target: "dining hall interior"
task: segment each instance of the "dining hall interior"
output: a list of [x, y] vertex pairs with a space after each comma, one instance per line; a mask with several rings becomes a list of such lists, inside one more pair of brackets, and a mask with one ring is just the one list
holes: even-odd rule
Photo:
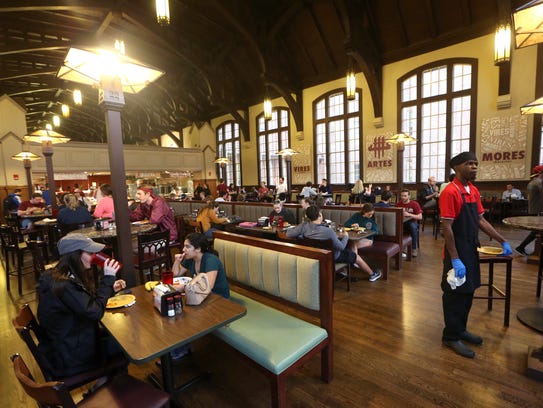
[[[127, 196], [133, 200], [139, 187], [148, 186], [166, 199], [178, 221], [179, 241], [172, 244], [171, 254], [180, 252], [194, 214], [204, 205], [195, 192], [205, 184], [216, 199], [221, 181], [235, 187], [230, 202], [221, 203], [221, 212], [252, 224], [271, 212], [281, 178], [288, 187], [283, 205], [303, 221], [300, 194], [307, 183], [316, 189], [325, 178], [333, 192], [324, 199], [323, 214], [337, 225], [345, 222], [345, 214], [359, 211], [363, 200], [351, 190], [360, 179], [378, 202], [382, 191], [391, 189], [394, 203], [405, 188], [414, 202], [431, 177], [441, 186], [453, 171], [449, 160], [465, 150], [478, 156], [477, 185], [488, 222], [516, 249], [531, 230], [537, 232], [537, 239], [512, 256], [481, 264], [482, 282], [491, 282], [492, 303], [486, 286], [477, 289], [469, 319], [469, 330], [484, 337], [472, 360], [458, 355], [442, 344], [443, 317], [441, 281], [444, 241], [438, 210], [426, 210], [419, 224], [418, 255], [413, 257], [401, 241], [410, 233], [400, 232], [400, 242], [379, 242], [374, 251], [364, 250], [371, 267], [385, 271], [383, 278], [371, 283], [361, 270], [350, 267], [349, 286], [338, 280], [328, 292], [333, 318], [327, 323], [329, 347], [333, 356], [333, 380], [323, 381], [324, 354], [299, 361], [284, 381], [284, 406], [360, 407], [441, 406], [543, 407], [543, 325], [526, 323], [526, 311], [540, 320], [543, 306], [537, 292], [542, 227], [529, 211], [529, 185], [542, 161], [543, 36], [537, 27], [543, 22], [543, 2], [522, 0], [381, 0], [261, 0], [227, 1], [166, 0], [72, 1], [4, 0], [0, 6], [0, 199], [19, 189], [23, 200], [28, 200], [34, 191], [47, 188], [60, 197], [78, 185], [90, 200], [103, 183], [111, 184], [115, 206], [115, 258], [121, 260], [128, 287], [141, 285], [130, 237], [138, 233], [130, 223]], [[268, 373], [217, 334], [235, 322], [226, 322], [193, 338], [190, 355], [171, 368], [164, 356], [134, 362], [129, 354], [129, 376], [149, 384], [149, 377], [162, 377], [168, 368], [177, 385], [205, 372], [204, 378], [172, 395], [172, 406], [264, 407], [278, 405]], [[40, 366], [11, 321], [26, 303], [36, 313], [38, 305], [36, 263], [29, 250], [20, 261], [23, 274], [19, 283], [3, 243], [0, 266], [1, 392], [8, 406], [30, 407], [37, 405], [17, 381], [10, 357], [19, 352], [38, 383], [45, 380]], [[265, 251], [289, 252], [291, 243], [277, 243], [268, 230], [242, 238], [243, 228], [233, 227], [219, 237], [222, 244], [255, 245]], [[257, 300], [303, 320], [292, 300], [276, 302], [259, 292]], [[294, 249], [299, 257], [325, 256], [326, 249]], [[500, 244], [481, 231], [478, 238], [482, 247], [498, 248]], [[56, 237], [48, 234], [46, 253], [55, 258]], [[105, 328], [125, 312], [106, 311]], [[76, 402], [89, 390], [86, 384], [71, 391]], [[271, 192], [261, 201], [257, 189], [264, 182]], [[394, 211], [375, 211], [386, 222]], [[2, 208], [2, 229], [9, 224], [8, 215]], [[291, 341], [278, 337], [272, 348]], [[238, 281], [228, 274], [233, 291]], [[57, 213], [54, 199], [49, 218]], [[511, 194], [508, 184], [522, 193]], [[243, 295], [254, 290], [241, 286]]]

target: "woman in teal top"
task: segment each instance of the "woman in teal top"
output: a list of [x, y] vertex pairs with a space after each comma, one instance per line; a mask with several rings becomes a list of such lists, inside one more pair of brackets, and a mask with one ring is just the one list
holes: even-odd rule
[[226, 277], [226, 274], [222, 263], [214, 251], [210, 248], [208, 240], [204, 234], [198, 233], [191, 233], [185, 238], [184, 242], [183, 253], [175, 255], [175, 260], [172, 268], [174, 276], [178, 276], [187, 274], [191, 277], [195, 277], [199, 273], [206, 273], [213, 292], [225, 298], [230, 298], [229, 287]]
[[[361, 207], [361, 211], [354, 214], [345, 222], [345, 227], [357, 228], [361, 227], [368, 231], [374, 231], [376, 236], [379, 233], [378, 226], [375, 221], [374, 216], [374, 209], [372, 203], [366, 203]], [[351, 242], [351, 249], [357, 253], [357, 249], [369, 246], [373, 244], [373, 240], [374, 236], [370, 236], [370, 237]]]

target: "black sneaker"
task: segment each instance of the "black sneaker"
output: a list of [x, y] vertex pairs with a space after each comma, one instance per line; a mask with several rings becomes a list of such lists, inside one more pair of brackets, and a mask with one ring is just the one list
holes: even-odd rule
[[519, 246], [520, 247], [516, 247], [515, 250], [518, 253], [524, 256], [528, 256], [528, 254], [526, 253], [524, 248], [522, 248]]
[[377, 270], [374, 271], [372, 275], [370, 275], [369, 280], [371, 282], [373, 282], [381, 278], [382, 274], [381, 271], [377, 269]]

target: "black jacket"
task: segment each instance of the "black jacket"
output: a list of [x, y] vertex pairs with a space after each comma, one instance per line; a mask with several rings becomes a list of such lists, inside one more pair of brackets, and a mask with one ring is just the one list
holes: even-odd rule
[[43, 332], [43, 337], [39, 344], [39, 349], [50, 363], [50, 371], [54, 377], [69, 376], [95, 368], [102, 363], [99, 336], [99, 322], [104, 314], [108, 298], [114, 294], [113, 286], [116, 276], [103, 276], [95, 296], [91, 295], [77, 278], [73, 277], [65, 281], [59, 282], [54, 282], [50, 274], [45, 272], [40, 278], [38, 289], [39, 302], [38, 307], [38, 319]]

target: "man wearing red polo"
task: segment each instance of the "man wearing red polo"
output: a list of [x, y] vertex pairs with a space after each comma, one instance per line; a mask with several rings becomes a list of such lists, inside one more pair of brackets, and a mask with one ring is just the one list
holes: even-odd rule
[[450, 159], [450, 166], [455, 172], [455, 178], [449, 183], [440, 196], [439, 205], [445, 242], [441, 287], [443, 291], [442, 300], [445, 327], [442, 336], [442, 342], [463, 357], [471, 358], [475, 357], [475, 352], [465, 345], [464, 341], [480, 346], [484, 342], [481, 337], [467, 331], [467, 322], [473, 299], [474, 292], [480, 285], [480, 269], [477, 249], [479, 245], [478, 234], [479, 229], [502, 244], [503, 256], [512, 255], [511, 245], [483, 217], [484, 212], [479, 191], [471, 182], [475, 180], [477, 174], [478, 162], [474, 152], [464, 152]]

